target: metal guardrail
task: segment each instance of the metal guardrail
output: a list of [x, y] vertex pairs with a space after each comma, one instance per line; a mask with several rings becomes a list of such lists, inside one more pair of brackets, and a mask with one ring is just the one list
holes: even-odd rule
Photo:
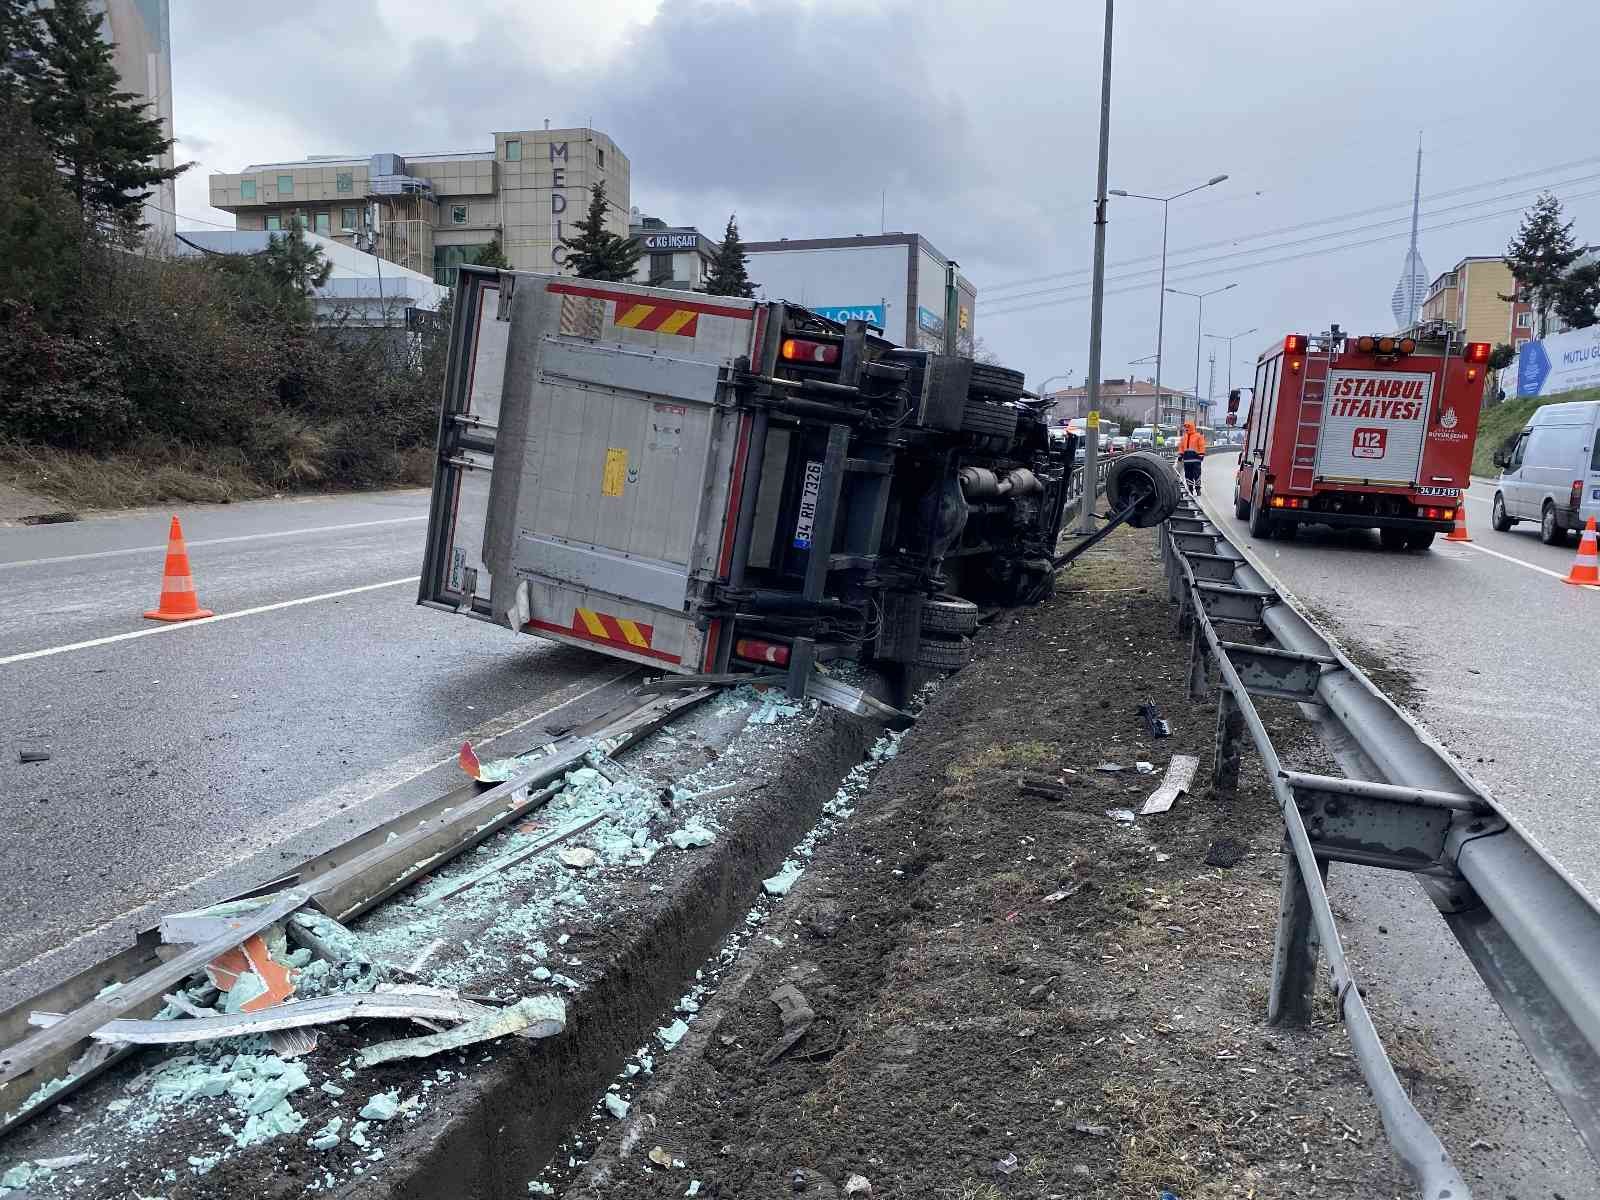
[[[1080, 501], [1083, 493], [1084, 475], [1084, 463], [1074, 462], [1067, 483], [1066, 499], [1069, 505]], [[1108, 471], [1115, 458], [1107, 456], [1097, 456], [1095, 476], [1095, 496], [1104, 495]]]
[[[1162, 556], [1178, 629], [1191, 635], [1190, 695], [1209, 693], [1213, 667], [1221, 679], [1216, 740], [1216, 793], [1227, 797], [1238, 788], [1238, 736], [1247, 731], [1263, 762], [1284, 819], [1287, 845], [1269, 1003], [1270, 1023], [1304, 1023], [1309, 1017], [1319, 951], [1326, 958], [1329, 983], [1394, 1150], [1428, 1198], [1460, 1200], [1471, 1195], [1441, 1142], [1400, 1086], [1346, 959], [1323, 882], [1332, 861], [1414, 872], [1550, 1084], [1590, 1152], [1600, 1158], [1600, 907], [1434, 739], [1391, 703], [1289, 598], [1280, 594], [1187, 496], [1160, 532]], [[1305, 774], [1284, 767], [1254, 706], [1252, 695], [1292, 700], [1316, 727], [1346, 777]], [[1248, 629], [1265, 643], [1224, 641], [1218, 624]]]

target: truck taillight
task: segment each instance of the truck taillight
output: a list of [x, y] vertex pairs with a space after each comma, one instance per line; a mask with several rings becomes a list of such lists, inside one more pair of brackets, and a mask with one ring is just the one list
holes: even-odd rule
[[1284, 340], [1284, 350], [1286, 354], [1300, 354], [1304, 352], [1306, 340], [1304, 335], [1296, 334], [1287, 334]]
[[837, 364], [840, 359], [841, 349], [838, 344], [791, 338], [783, 341], [781, 348], [781, 356], [785, 361], [810, 364]]
[[1580, 479], [1574, 480], [1571, 486], [1569, 497], [1569, 506], [1574, 509], [1579, 508], [1581, 504], [1584, 482]]
[[1487, 363], [1492, 348], [1489, 343], [1471, 342], [1464, 346], [1464, 359], [1470, 363]]
[[780, 666], [787, 666], [790, 659], [790, 647], [785, 644], [756, 639], [742, 638], [736, 640], [734, 650], [735, 657], [751, 662]]
[[1450, 521], [1455, 519], [1456, 513], [1455, 508], [1444, 508], [1430, 506], [1426, 507], [1418, 506], [1417, 511], [1417, 517], [1425, 519]]

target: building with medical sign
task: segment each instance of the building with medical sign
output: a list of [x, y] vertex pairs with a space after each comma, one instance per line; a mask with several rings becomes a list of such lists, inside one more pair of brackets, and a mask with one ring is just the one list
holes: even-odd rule
[[298, 222], [309, 231], [369, 250], [386, 260], [450, 285], [460, 264], [471, 262], [496, 237], [514, 269], [560, 273], [567, 253], [560, 240], [573, 235], [575, 222], [586, 212], [593, 183], [605, 181], [609, 229], [623, 237], [629, 233], [630, 163], [608, 135], [588, 127], [495, 132], [492, 149], [436, 154], [375, 153], [368, 156], [315, 156], [300, 160], [254, 164], [237, 173], [210, 176], [210, 205], [234, 215], [237, 230], [283, 230]]
[[[900, 232], [839, 238], [797, 239], [745, 243], [749, 275], [761, 299], [794, 301], [839, 320], [861, 317], [882, 330], [887, 339], [899, 345], [939, 350], [944, 346], [947, 270], [951, 261], [920, 234]], [[955, 276], [956, 292], [957, 347], [970, 355], [974, 340], [975, 287], [958, 271]]]

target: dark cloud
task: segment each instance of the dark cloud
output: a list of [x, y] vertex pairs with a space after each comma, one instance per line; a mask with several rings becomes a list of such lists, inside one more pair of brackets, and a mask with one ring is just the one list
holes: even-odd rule
[[[979, 330], [997, 351], [1038, 378], [1086, 365], [1087, 289], [1100, 59], [1100, 5], [1049, 0], [669, 4], [605, 56], [555, 42], [530, 44], [521, 7], [450, 5], [451, 38], [386, 25], [373, 2], [278, 6], [270, 23], [177, 5], [173, 37], [179, 125], [202, 127], [220, 167], [317, 152], [427, 151], [487, 146], [491, 130], [592, 122], [616, 138], [632, 161], [632, 203], [664, 217], [716, 232], [735, 209], [747, 238], [876, 233], [883, 202], [888, 228], [920, 231], [961, 262], [980, 290]], [[1200, 6], [1187, 0], [1125, 0], [1118, 8], [1113, 105], [1112, 187], [1171, 192], [1225, 170], [1229, 183], [1172, 206], [1172, 247], [1210, 247], [1172, 260], [1175, 285], [1197, 291], [1237, 281], [1240, 286], [1207, 304], [1206, 332], [1263, 331], [1234, 344], [1240, 360], [1287, 329], [1383, 327], [1405, 237], [1338, 251], [1341, 238], [1273, 252], [1261, 247], [1404, 214], [1418, 128], [1428, 149], [1423, 190], [1440, 207], [1563, 179], [1580, 235], [1600, 242], [1600, 182], [1581, 182], [1593, 167], [1445, 198], [1456, 189], [1582, 157], [1592, 123], [1591, 51], [1600, 35], [1600, 6], [1589, 0], [1554, 0], [1537, 17], [1487, 0], [1434, 0], [1398, 10], [1384, 0], [1355, 0], [1314, 14], [1271, 0]], [[1111, 208], [1105, 373], [1118, 374], [1154, 348], [1157, 286], [1147, 268], [1160, 243], [1159, 206], [1119, 200]], [[1498, 252], [1516, 216], [1470, 219], [1523, 203], [1514, 197], [1423, 222], [1422, 255], [1435, 274], [1466, 254]], [[1168, 372], [1193, 381], [1195, 303], [1168, 297]], [[1396, 208], [1257, 242], [1257, 233], [1383, 205]], [[225, 106], [228, 130], [190, 117], [184, 103]], [[1537, 44], [1537, 91], [1521, 46]]]

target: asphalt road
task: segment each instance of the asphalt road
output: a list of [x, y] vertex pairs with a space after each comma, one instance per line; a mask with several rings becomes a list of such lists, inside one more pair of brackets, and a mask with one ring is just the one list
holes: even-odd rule
[[[415, 605], [428, 494], [409, 491], [350, 497], [286, 500], [180, 509], [201, 605], [236, 619], [200, 624], [161, 625], [141, 617], [158, 595], [170, 512], [138, 512], [61, 525], [0, 528], [0, 731], [0, 785], [6, 833], [0, 851], [0, 1003], [26, 993], [41, 976], [45, 958], [85, 958], [108, 939], [121, 945], [139, 909], [177, 902], [197, 880], [216, 896], [269, 877], [278, 845], [324, 845], [458, 783], [452, 757], [464, 737], [477, 743], [504, 730], [507, 753], [536, 743], [539, 714], [618, 675], [624, 664]], [[46, 762], [20, 763], [22, 750], [48, 750]]]
[[[1292, 593], [1347, 648], [1374, 656], [1409, 675], [1416, 691], [1398, 698], [1455, 756], [1593, 894], [1600, 895], [1600, 829], [1592, 816], [1600, 793], [1589, 746], [1595, 675], [1592, 646], [1600, 625], [1600, 591], [1561, 584], [1576, 548], [1544, 547], [1531, 525], [1496, 534], [1488, 522], [1494, 487], [1475, 481], [1468, 496], [1469, 543], [1437, 542], [1426, 552], [1384, 552], [1374, 533], [1303, 528], [1293, 542], [1253, 540], [1232, 511], [1234, 455], [1207, 458], [1202, 502], [1219, 528], [1262, 560], [1278, 585]], [[1449, 1147], [1480, 1194], [1519, 1197], [1596, 1197], [1591, 1158], [1498, 1008], [1421, 890], [1408, 875], [1339, 865], [1330, 874], [1329, 892], [1340, 918], [1341, 934], [1381, 1030], [1395, 1022], [1422, 1023], [1432, 1036], [1431, 1053], [1473, 1088], [1473, 1142]], [[1424, 1075], [1404, 1080], [1413, 1090], [1443, 1085]]]

